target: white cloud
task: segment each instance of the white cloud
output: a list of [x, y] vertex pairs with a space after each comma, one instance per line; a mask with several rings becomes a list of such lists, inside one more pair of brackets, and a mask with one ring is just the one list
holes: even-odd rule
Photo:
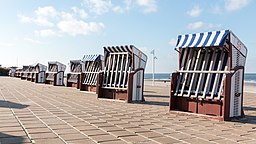
[[248, 5], [250, 1], [251, 0], [225, 0], [225, 9], [228, 11], [235, 11], [240, 9]]
[[119, 6], [115, 6], [112, 10], [117, 13], [123, 13], [124, 11], [124, 9], [123, 8]]
[[128, 10], [129, 10], [132, 4], [132, 0], [124, 0], [125, 5], [125, 9]]
[[29, 17], [19, 14], [18, 17], [22, 23], [29, 23], [33, 21], [33, 19]]
[[191, 10], [187, 11], [187, 14], [192, 17], [196, 17], [200, 16], [200, 15], [202, 11], [199, 6], [194, 6]]
[[157, 10], [157, 4], [156, 0], [137, 0], [137, 4], [140, 6], [144, 7], [144, 13], [149, 13], [158, 11]]
[[104, 24], [103, 23], [89, 22], [85, 22], [80, 20], [74, 19], [67, 19], [69, 20], [64, 20], [60, 21], [57, 25], [60, 30], [65, 33], [67, 33], [73, 36], [79, 35], [79, 34], [83, 35], [87, 35], [91, 33], [95, 33], [99, 32], [104, 28]]
[[46, 29], [42, 30], [35, 30], [34, 33], [39, 36], [44, 37], [45, 37], [60, 36], [61, 36], [61, 35], [51, 29]]
[[43, 42], [29, 38], [24, 38], [24, 40], [29, 42], [32, 43], [37, 44], [41, 44]]
[[45, 17], [38, 16], [37, 18], [33, 20], [34, 22], [35, 23], [40, 26], [53, 27], [54, 25], [55, 24], [51, 22]]
[[222, 26], [219, 24], [215, 24], [205, 23], [201, 21], [197, 21], [199, 22], [189, 23], [187, 26], [187, 28], [191, 30], [206, 29], [210, 29], [219, 28]]
[[88, 14], [86, 13], [84, 9], [82, 9], [75, 7], [70, 8], [72, 9], [74, 13], [79, 15], [80, 17], [80, 18], [84, 19], [88, 17]]
[[175, 47], [176, 45], [176, 39], [172, 38], [168, 43], [170, 46]]
[[111, 0], [84, 0], [84, 5], [90, 9], [90, 11], [96, 13], [98, 15], [100, 15], [109, 11], [109, 10], [112, 6]]
[[50, 6], [47, 6], [43, 7], [38, 7], [38, 9], [34, 12], [38, 15], [36, 16], [47, 17], [55, 17], [57, 14], [57, 12], [54, 7]]
[[36, 9], [35, 11], [36, 17], [30, 17], [19, 14], [18, 16], [21, 22], [24, 23], [34, 23], [40, 26], [53, 27], [54, 25], [54, 23], [49, 21], [49, 18], [52, 18], [56, 16], [57, 15], [57, 11], [51, 6], [47, 6], [45, 7], [38, 7], [37, 11]]
[[[36, 10], [34, 11], [36, 15], [35, 17], [29, 17], [22, 15], [18, 15], [19, 18], [21, 22], [26, 23], [33, 23], [39, 26], [43, 26], [50, 27], [45, 29], [39, 30], [34, 30], [34, 34], [38, 36], [44, 37], [61, 36], [65, 33], [74, 36], [81, 34], [82, 35], [88, 35], [88, 34], [100, 32], [104, 27], [104, 23], [90, 22], [84, 21], [88, 16], [84, 9], [81, 9], [76, 7], [72, 7], [70, 12], [61, 11], [57, 11], [54, 7], [50, 6], [46, 6], [48, 7], [40, 7]], [[111, 4], [111, 1], [105, 1], [101, 0], [101, 2], [100, 3], [99, 0], [93, 2], [97, 5], [94, 5], [98, 8], [102, 7], [102, 3], [106, 2]], [[25, 40], [33, 42], [32, 41], [31, 39], [27, 39]]]

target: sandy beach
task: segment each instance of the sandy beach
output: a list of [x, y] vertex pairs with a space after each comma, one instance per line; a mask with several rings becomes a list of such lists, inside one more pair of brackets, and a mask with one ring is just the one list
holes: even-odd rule
[[99, 100], [96, 98], [96, 94], [81, 92], [74, 88], [60, 87], [42, 84], [36, 84], [25, 80], [21, 80], [16, 78], [0, 77], [0, 140], [1, 143], [37, 143], [41, 144], [50, 143], [89, 143], [116, 144], [134, 143], [141, 144], [160, 144], [177, 143], [179, 144], [220, 143], [255, 143], [256, 139], [255, 129], [256, 125], [256, 102], [253, 84], [245, 85], [246, 92], [244, 92], [244, 105], [245, 117], [237, 120], [223, 122], [196, 116], [189, 116], [169, 113], [169, 84], [162, 82], [156, 82], [154, 87], [151, 81], [145, 81], [145, 91], [144, 89], [145, 102], [137, 103], [124, 103], [111, 101]]

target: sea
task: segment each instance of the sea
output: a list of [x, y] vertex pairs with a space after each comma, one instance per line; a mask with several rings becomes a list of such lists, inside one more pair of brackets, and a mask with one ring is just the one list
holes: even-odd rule
[[[170, 81], [170, 73], [155, 73], [154, 79], [158, 81]], [[256, 73], [245, 73], [245, 74], [244, 78], [245, 82], [252, 83], [256, 83]], [[152, 73], [145, 73], [144, 78], [144, 79], [148, 80], [152, 80], [153, 78]]]

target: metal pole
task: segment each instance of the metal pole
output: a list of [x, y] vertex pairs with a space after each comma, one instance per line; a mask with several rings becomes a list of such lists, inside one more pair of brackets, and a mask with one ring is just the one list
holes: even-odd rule
[[153, 54], [152, 61], [152, 86], [156, 85], [155, 84], [155, 62], [156, 56], [155, 57], [155, 52], [154, 48], [151, 52], [152, 56]]
[[152, 75], [153, 81], [152, 79], [152, 84], [154, 87], [155, 81], [154, 83], [155, 75], [155, 52], [153, 52], [153, 62], [152, 60], [153, 64], [153, 71]]

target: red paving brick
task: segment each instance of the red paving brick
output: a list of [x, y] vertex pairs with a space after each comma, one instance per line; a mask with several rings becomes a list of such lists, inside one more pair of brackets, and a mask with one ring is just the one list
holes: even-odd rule
[[57, 87], [41, 84], [37, 84], [15, 78], [0, 77], [0, 143], [12, 142], [15, 143], [29, 143], [33, 142], [38, 143], [87, 143], [120, 144], [128, 142], [131, 143], [189, 143], [233, 143], [237, 142], [242, 143], [253, 143], [256, 139], [255, 135], [256, 121], [256, 115], [255, 111], [256, 105], [256, 101], [254, 97], [255, 93], [245, 93], [244, 102], [246, 116], [242, 119], [229, 122], [220, 122], [213, 120], [204, 119], [199, 117], [177, 115], [168, 113], [168, 106], [165, 104], [169, 102], [169, 91], [167, 87], [159, 87], [145, 86], [145, 98], [148, 104], [131, 104], [101, 100], [97, 100], [95, 94], [80, 92], [76, 89], [63, 87]]

